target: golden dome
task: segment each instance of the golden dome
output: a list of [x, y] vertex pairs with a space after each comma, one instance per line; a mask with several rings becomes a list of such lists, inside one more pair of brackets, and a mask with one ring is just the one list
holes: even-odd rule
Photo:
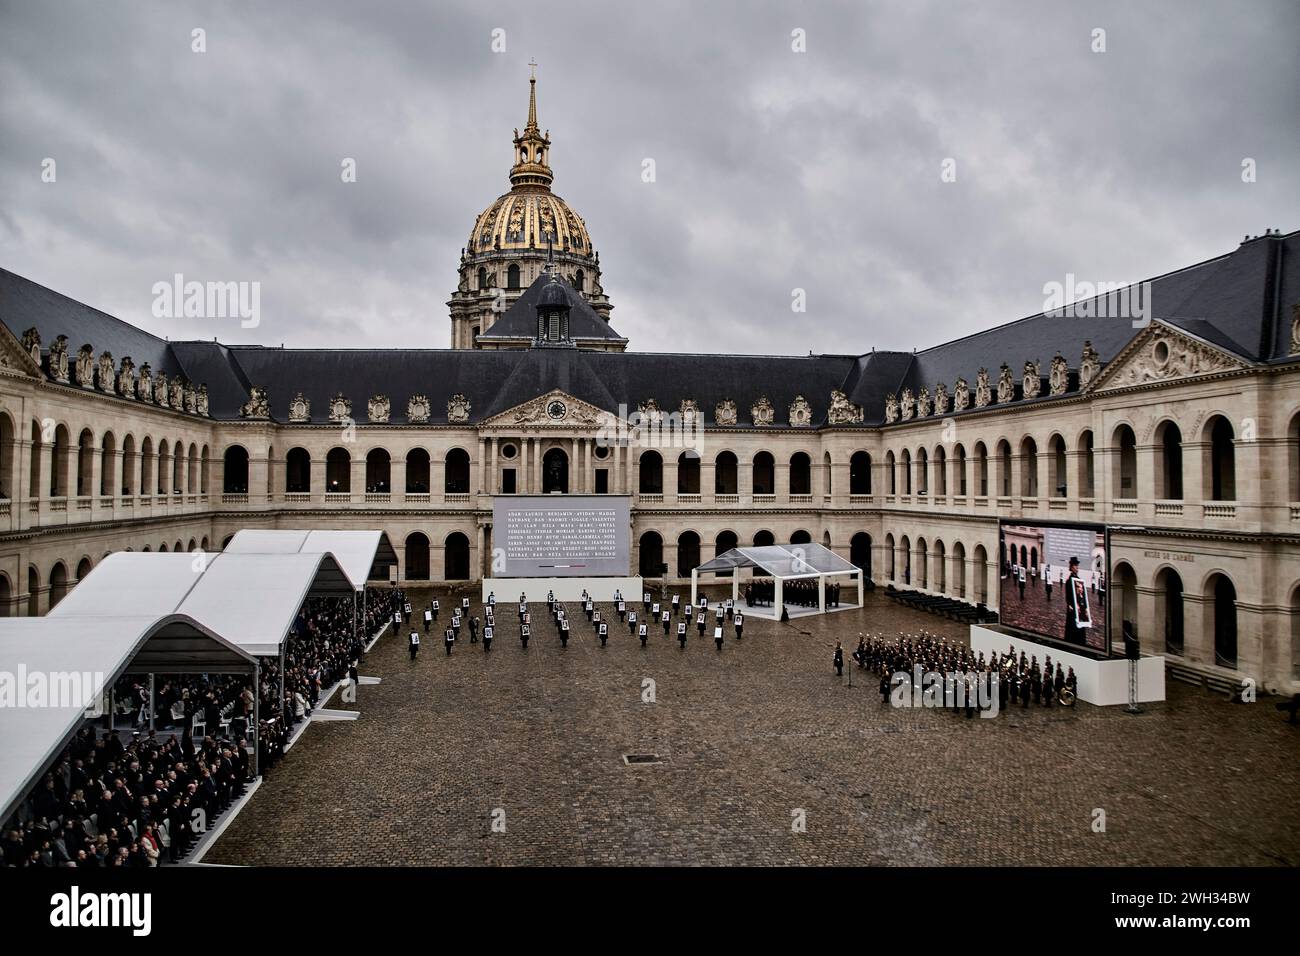
[[522, 135], [516, 128], [514, 138], [515, 162], [510, 171], [511, 191], [501, 196], [477, 218], [467, 244], [467, 253], [476, 254], [499, 250], [512, 251], [527, 250], [548, 251], [548, 246], [556, 253], [567, 252], [578, 255], [592, 255], [593, 247], [583, 219], [558, 196], [551, 192], [552, 172], [549, 165], [550, 135], [539, 130], [536, 113], [536, 76], [530, 78], [528, 119]]

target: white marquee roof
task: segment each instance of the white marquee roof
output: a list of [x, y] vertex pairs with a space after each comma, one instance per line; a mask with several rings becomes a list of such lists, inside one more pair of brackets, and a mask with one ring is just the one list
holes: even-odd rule
[[[80, 726], [98, 691], [109, 687], [122, 673], [185, 662], [184, 666], [207, 671], [250, 671], [256, 664], [251, 656], [190, 617], [177, 614], [100, 616], [95, 619], [73, 615], [0, 619], [0, 672], [15, 683], [4, 691], [18, 693], [18, 702], [6, 700], [0, 708], [0, 821], [5, 820], [42, 772]], [[56, 681], [64, 692], [46, 699], [43, 706], [28, 706], [27, 691], [29, 677], [40, 674], [47, 683], [64, 674], [70, 679]]]
[[385, 532], [364, 530], [300, 530], [278, 529], [243, 529], [236, 533], [224, 549], [224, 553], [259, 554], [332, 554], [343, 569], [355, 589], [362, 590], [371, 578], [376, 563], [395, 564], [397, 560], [393, 547]]

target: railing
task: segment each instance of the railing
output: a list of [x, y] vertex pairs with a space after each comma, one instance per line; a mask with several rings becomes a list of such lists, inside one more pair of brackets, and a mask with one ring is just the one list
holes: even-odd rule
[[959, 495], [955, 495], [952, 499], [952, 505], [955, 507], [965, 507], [967, 504], [967, 497], [963, 494]]
[[284, 502], [287, 504], [305, 504], [310, 503], [312, 496], [310, 492], [286, 492], [284, 495]]
[[948, 499], [946, 494], [936, 494], [931, 500], [932, 504], [938, 507], [946, 507], [948, 503]]
[[913, 497], [909, 494], [898, 495], [898, 504], [911, 504], [912, 498]]
[[1012, 507], [1012, 498], [1009, 496], [998, 496], [996, 500], [996, 507], [1001, 508], [1006, 508], [1008, 509]]
[[93, 500], [91, 496], [78, 496], [76, 499], [76, 511], [88, 511], [92, 510]]
[[766, 504], [766, 505], [775, 504], [776, 498], [775, 494], [753, 494], [753, 501], [755, 505]]
[[68, 503], [66, 497], [54, 497], [50, 499], [50, 510], [53, 512], [66, 512], [68, 509]]
[[722, 494], [720, 493], [715, 495], [715, 502], [719, 505], [739, 505], [740, 501], [740, 494]]
[[813, 498], [812, 494], [792, 494], [788, 496], [790, 504], [812, 504]]
[[346, 492], [339, 491], [335, 492], [326, 492], [324, 497], [327, 504], [334, 503], [334, 504], [349, 503], [351, 500], [351, 492]]
[[246, 505], [248, 502], [248, 493], [225, 493], [223, 492], [221, 496], [222, 504], [242, 504]]
[[1155, 513], [1157, 516], [1178, 517], [1183, 515], [1184, 508], [1182, 501], [1157, 501], [1155, 504]]
[[662, 493], [638, 493], [638, 502], [642, 504], [663, 504], [664, 497]]
[[405, 503], [410, 504], [427, 504], [431, 503], [431, 493], [407, 493], [405, 496]]
[[1080, 511], [1091, 511], [1095, 510], [1095, 499], [1091, 498], [1083, 498], [1078, 499], [1077, 506]]
[[30, 513], [38, 513], [40, 502], [38, 498], [30, 498], [28, 504], [28, 509]]
[[1021, 506], [1022, 510], [1037, 510], [1039, 505], [1039, 500], [1037, 496], [1021, 497]]
[[1048, 506], [1049, 510], [1065, 510], [1068, 506], [1068, 501], [1066, 498], [1056, 497], [1048, 498]]
[[11, 502], [7, 499], [3, 500], [0, 500], [0, 517], [9, 517], [11, 514]]
[[679, 493], [677, 496], [678, 503], [685, 504], [700, 504], [702, 501], [702, 495], [698, 493]]
[[873, 494], [850, 494], [849, 499], [850, 504], [855, 505], [868, 505], [873, 503]]
[[469, 505], [471, 498], [470, 493], [446, 493], [444, 499], [447, 504]]
[[1236, 508], [1234, 503], [1217, 503], [1203, 505], [1203, 515], [1206, 518], [1225, 519], [1235, 519], [1236, 513]]
[[367, 503], [389, 503], [391, 500], [391, 493], [377, 492], [366, 492], [363, 500]]
[[1136, 500], [1128, 499], [1130, 500], [1116, 500], [1112, 501], [1112, 512], [1116, 514], [1137, 514], [1137, 504]]
[[1290, 503], [1290, 519], [1293, 521], [1300, 521], [1300, 503]]
[[110, 496], [99, 497], [99, 506], [103, 509], [112, 509], [114, 505], [114, 498]]

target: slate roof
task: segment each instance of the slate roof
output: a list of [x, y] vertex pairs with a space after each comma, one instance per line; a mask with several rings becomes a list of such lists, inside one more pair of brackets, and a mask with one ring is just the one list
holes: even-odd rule
[[[483, 350], [353, 349], [293, 349], [166, 341], [9, 272], [0, 269], [0, 318], [16, 336], [35, 325], [46, 348], [58, 334], [67, 334], [73, 354], [84, 341], [120, 360], [124, 355], [208, 386], [211, 416], [234, 420], [254, 384], [266, 387], [273, 421], [287, 421], [289, 401], [301, 390], [311, 403], [312, 423], [327, 423], [329, 400], [339, 391], [351, 400], [355, 420], [365, 423], [368, 398], [382, 393], [391, 399], [391, 423], [405, 424], [408, 398], [422, 394], [430, 400], [433, 424], [446, 423], [447, 401], [463, 393], [471, 405], [470, 422], [478, 422], [557, 389], [607, 411], [632, 410], [652, 398], [664, 412], [676, 411], [684, 399], [695, 400], [706, 424], [714, 424], [716, 405], [728, 398], [737, 404], [737, 427], [752, 427], [751, 406], [765, 395], [774, 406], [776, 426], [787, 425], [789, 405], [801, 394], [812, 404], [814, 426], [825, 424], [832, 390], [839, 389], [864, 409], [864, 426], [881, 424], [885, 394], [966, 378], [973, 389], [979, 367], [987, 367], [994, 382], [1001, 363], [1007, 361], [1018, 381], [1025, 361], [1037, 358], [1045, 375], [1058, 350], [1076, 370], [1085, 339], [1090, 339], [1105, 365], [1140, 332], [1129, 319], [1032, 316], [915, 353], [873, 351], [858, 355], [736, 356], [541, 348]], [[1256, 363], [1289, 361], [1291, 309], [1300, 299], [1300, 233], [1266, 235], [1243, 243], [1234, 252], [1152, 279], [1153, 316]], [[491, 332], [532, 339], [535, 329], [535, 300], [544, 283], [532, 284]], [[565, 285], [571, 303], [570, 326], [575, 338], [618, 337], [573, 288]]]
[[510, 340], [534, 340], [537, 330], [537, 308], [546, 288], [562, 290], [569, 306], [569, 336], [579, 343], [586, 341], [628, 342], [593, 310], [584, 297], [559, 275], [553, 284], [551, 274], [543, 272], [519, 297], [496, 323], [478, 338], [487, 341]]

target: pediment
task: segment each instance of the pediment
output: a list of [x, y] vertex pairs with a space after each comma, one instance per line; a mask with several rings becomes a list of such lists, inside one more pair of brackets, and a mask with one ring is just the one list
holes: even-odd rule
[[1250, 363], [1241, 356], [1163, 323], [1154, 322], [1128, 344], [1106, 367], [1091, 384], [1089, 392], [1102, 392], [1146, 385], [1167, 383], [1209, 375], [1241, 370], [1250, 367]]
[[0, 372], [7, 374], [40, 379], [44, 377], [41, 367], [23, 347], [22, 343], [4, 323], [0, 322]]
[[552, 428], [556, 429], [599, 428], [613, 425], [618, 420], [614, 414], [576, 398], [559, 389], [555, 389], [541, 396], [508, 409], [481, 422], [479, 428], [507, 427], [516, 428]]

